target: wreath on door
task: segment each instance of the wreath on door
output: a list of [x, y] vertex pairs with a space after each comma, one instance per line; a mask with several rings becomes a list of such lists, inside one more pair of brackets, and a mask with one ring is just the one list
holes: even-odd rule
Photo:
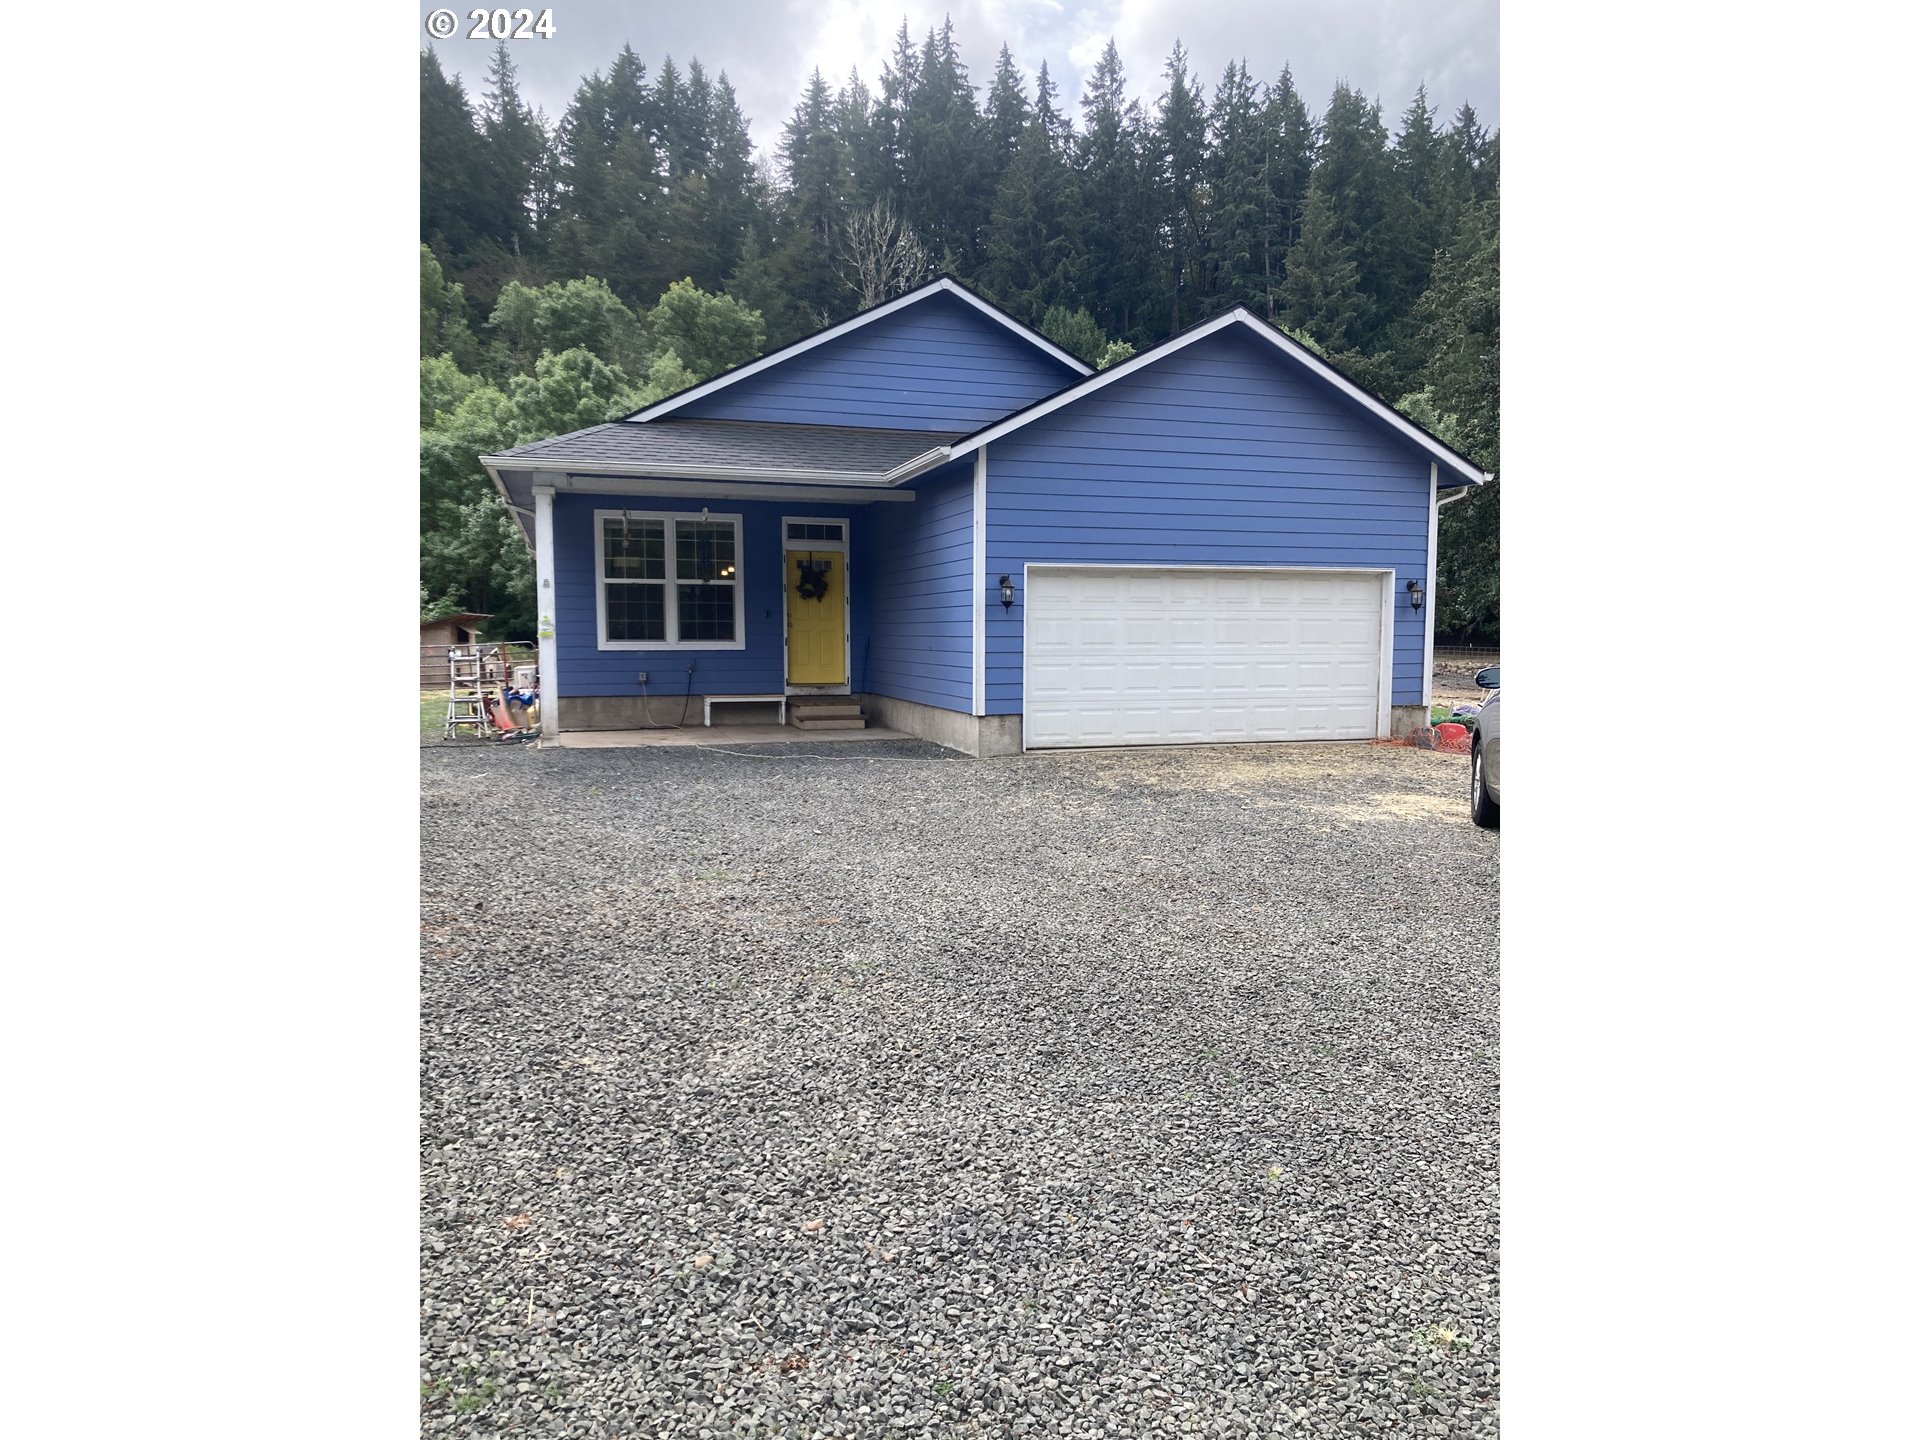
[[808, 558], [799, 560], [799, 578], [796, 585], [796, 592], [802, 599], [822, 600], [828, 592], [828, 574], [831, 568], [831, 561]]

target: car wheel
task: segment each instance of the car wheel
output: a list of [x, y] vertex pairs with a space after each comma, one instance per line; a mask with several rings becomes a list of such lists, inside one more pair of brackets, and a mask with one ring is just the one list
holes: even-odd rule
[[1471, 751], [1471, 817], [1474, 823], [1482, 828], [1499, 829], [1499, 805], [1487, 793], [1484, 780], [1482, 750], [1476, 742]]

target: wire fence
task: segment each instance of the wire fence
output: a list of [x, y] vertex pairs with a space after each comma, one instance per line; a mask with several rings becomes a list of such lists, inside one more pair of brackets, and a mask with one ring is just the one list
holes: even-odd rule
[[1446, 646], [1436, 644], [1434, 648], [1434, 664], [1436, 669], [1475, 669], [1500, 664], [1500, 653], [1498, 647], [1480, 647]]
[[[515, 667], [537, 664], [537, 646], [530, 642], [480, 642], [477, 647], [490, 664], [502, 673], [488, 677], [510, 682]], [[420, 689], [424, 691], [432, 689], [445, 690], [450, 684], [449, 649], [473, 650], [476, 645], [452, 646], [441, 644], [420, 647]]]

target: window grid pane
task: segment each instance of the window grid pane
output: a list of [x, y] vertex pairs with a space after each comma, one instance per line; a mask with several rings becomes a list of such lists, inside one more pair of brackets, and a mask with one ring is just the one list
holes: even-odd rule
[[614, 582], [606, 585], [607, 638], [611, 641], [665, 641], [665, 583]]
[[604, 523], [605, 576], [609, 579], [665, 580], [665, 527], [662, 521], [610, 519]]
[[677, 521], [676, 526], [676, 579], [681, 582], [731, 580], [736, 572], [734, 528], [731, 522]]
[[844, 541], [844, 527], [837, 523], [794, 522], [787, 525], [787, 536], [789, 540], [835, 542]]
[[678, 625], [680, 641], [731, 642], [735, 639], [734, 616], [735, 586], [730, 583], [695, 585], [678, 585]]

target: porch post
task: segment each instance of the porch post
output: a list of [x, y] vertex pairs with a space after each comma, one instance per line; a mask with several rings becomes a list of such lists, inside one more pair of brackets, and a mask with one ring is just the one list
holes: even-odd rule
[[557, 735], [561, 731], [557, 653], [557, 597], [555, 587], [553, 520], [554, 488], [550, 485], [535, 485], [533, 489], [535, 526], [536, 604], [540, 698], [540, 729], [543, 737]]

